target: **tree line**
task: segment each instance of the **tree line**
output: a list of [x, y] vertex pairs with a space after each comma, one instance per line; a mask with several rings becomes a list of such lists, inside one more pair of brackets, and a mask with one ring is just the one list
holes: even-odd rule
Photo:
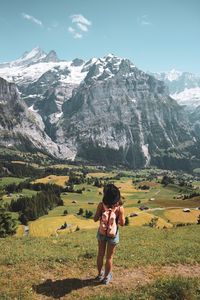
[[26, 225], [28, 221], [32, 221], [46, 214], [48, 214], [48, 211], [53, 209], [55, 207], [64, 205], [63, 200], [61, 199], [59, 191], [52, 186], [51, 188], [42, 191], [31, 197], [32, 198], [26, 197], [21, 197], [16, 200], [12, 200], [9, 207], [9, 210], [13, 212], [18, 212], [19, 214], [19, 219], [22, 224]]
[[40, 183], [33, 183], [29, 181], [31, 180], [25, 180], [25, 181], [18, 183], [20, 184], [12, 183], [4, 186], [4, 190], [8, 193], [18, 193], [22, 192], [23, 189], [26, 189], [38, 191], [45, 191], [51, 189], [51, 188], [58, 193], [65, 191], [65, 190], [66, 189], [61, 186], [55, 184], [51, 184], [47, 183], [48, 184]]

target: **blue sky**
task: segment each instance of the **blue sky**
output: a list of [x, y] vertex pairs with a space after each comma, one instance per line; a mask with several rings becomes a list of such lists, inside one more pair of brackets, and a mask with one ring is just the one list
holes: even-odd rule
[[174, 68], [181, 71], [187, 71], [200, 74], [200, 0], [0, 0], [0, 62], [15, 60], [26, 51], [30, 51], [34, 47], [39, 46], [46, 52], [54, 49], [61, 59], [71, 60], [77, 57], [87, 59], [94, 57], [101, 57], [109, 53], [130, 59], [136, 66], [145, 71], [166, 71]]

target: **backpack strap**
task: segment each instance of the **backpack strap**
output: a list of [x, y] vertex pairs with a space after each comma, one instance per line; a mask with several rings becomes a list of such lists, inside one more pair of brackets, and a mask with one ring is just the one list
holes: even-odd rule
[[108, 208], [102, 201], [102, 208], [103, 212], [107, 211], [108, 209]]
[[115, 212], [118, 210], [118, 213], [116, 215], [116, 222], [118, 227], [118, 223], [120, 211], [120, 206], [121, 205], [117, 206]]
[[116, 213], [117, 210], [120, 211], [120, 206], [119, 205], [115, 207], [114, 207], [113, 211]]

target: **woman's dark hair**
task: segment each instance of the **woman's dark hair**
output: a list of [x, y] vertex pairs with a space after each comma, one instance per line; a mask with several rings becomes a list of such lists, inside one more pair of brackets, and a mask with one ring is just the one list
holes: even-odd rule
[[113, 184], [106, 184], [108, 185], [104, 186], [103, 193], [104, 193], [103, 200], [102, 200], [105, 205], [109, 207], [113, 207], [111, 206], [115, 205], [118, 201], [120, 205], [122, 204], [121, 201], [121, 197], [119, 189]]

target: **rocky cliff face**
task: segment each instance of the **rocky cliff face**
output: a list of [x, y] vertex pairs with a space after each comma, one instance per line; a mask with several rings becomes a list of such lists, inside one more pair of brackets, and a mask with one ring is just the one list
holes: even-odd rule
[[20, 99], [20, 95], [14, 83], [8, 83], [5, 79], [0, 78], [0, 136], [1, 134], [0, 144], [1, 146], [18, 148], [23, 151], [36, 151], [38, 150], [43, 151], [57, 157], [69, 157], [73, 158], [73, 155], [66, 145], [63, 154], [62, 150], [62, 145], [60, 146], [52, 141], [50, 137], [44, 132], [44, 124], [41, 117], [34, 111], [29, 110], [24, 101]]
[[[161, 167], [166, 167], [171, 164], [172, 168], [176, 168], [176, 163], [180, 169], [182, 164], [187, 165], [187, 169], [193, 164], [199, 164], [199, 135], [193, 130], [189, 119], [181, 106], [169, 96], [168, 90], [162, 81], [137, 69], [129, 60], [120, 58], [110, 54], [103, 58], [92, 59], [87, 62], [77, 59], [70, 62], [60, 61], [54, 51], [47, 54], [36, 50], [31, 54], [25, 54], [20, 65], [13, 62], [13, 69], [9, 66], [0, 66], [0, 74], [9, 80], [15, 81], [21, 94], [21, 99], [14, 84], [8, 83], [2, 79], [0, 83], [2, 90], [0, 97], [3, 101], [0, 107], [2, 118], [0, 131], [6, 133], [0, 144], [14, 146], [27, 144], [33, 148], [44, 150], [57, 157], [74, 159], [79, 157], [101, 163], [118, 164], [122, 163], [137, 168], [155, 164]], [[20, 133], [20, 142], [17, 137]], [[15, 111], [20, 111], [15, 116]], [[29, 61], [33, 57], [33, 62]], [[21, 63], [25, 59], [25, 64]]]
[[116, 59], [115, 57], [95, 62], [91, 67], [84, 81], [79, 87], [77, 91], [71, 99], [63, 105], [63, 111], [62, 130], [63, 134], [62, 139], [76, 145], [78, 155], [84, 158], [107, 162], [112, 161], [116, 163], [123, 163], [131, 165], [135, 168], [150, 165], [152, 157], [161, 155], [164, 149], [173, 149], [177, 152], [177, 147], [191, 141], [192, 131], [182, 108], [172, 99], [168, 96], [163, 82], [157, 80], [153, 77], [139, 70], [128, 60], [119, 60], [116, 72], [112, 72], [113, 65], [116, 65]]

